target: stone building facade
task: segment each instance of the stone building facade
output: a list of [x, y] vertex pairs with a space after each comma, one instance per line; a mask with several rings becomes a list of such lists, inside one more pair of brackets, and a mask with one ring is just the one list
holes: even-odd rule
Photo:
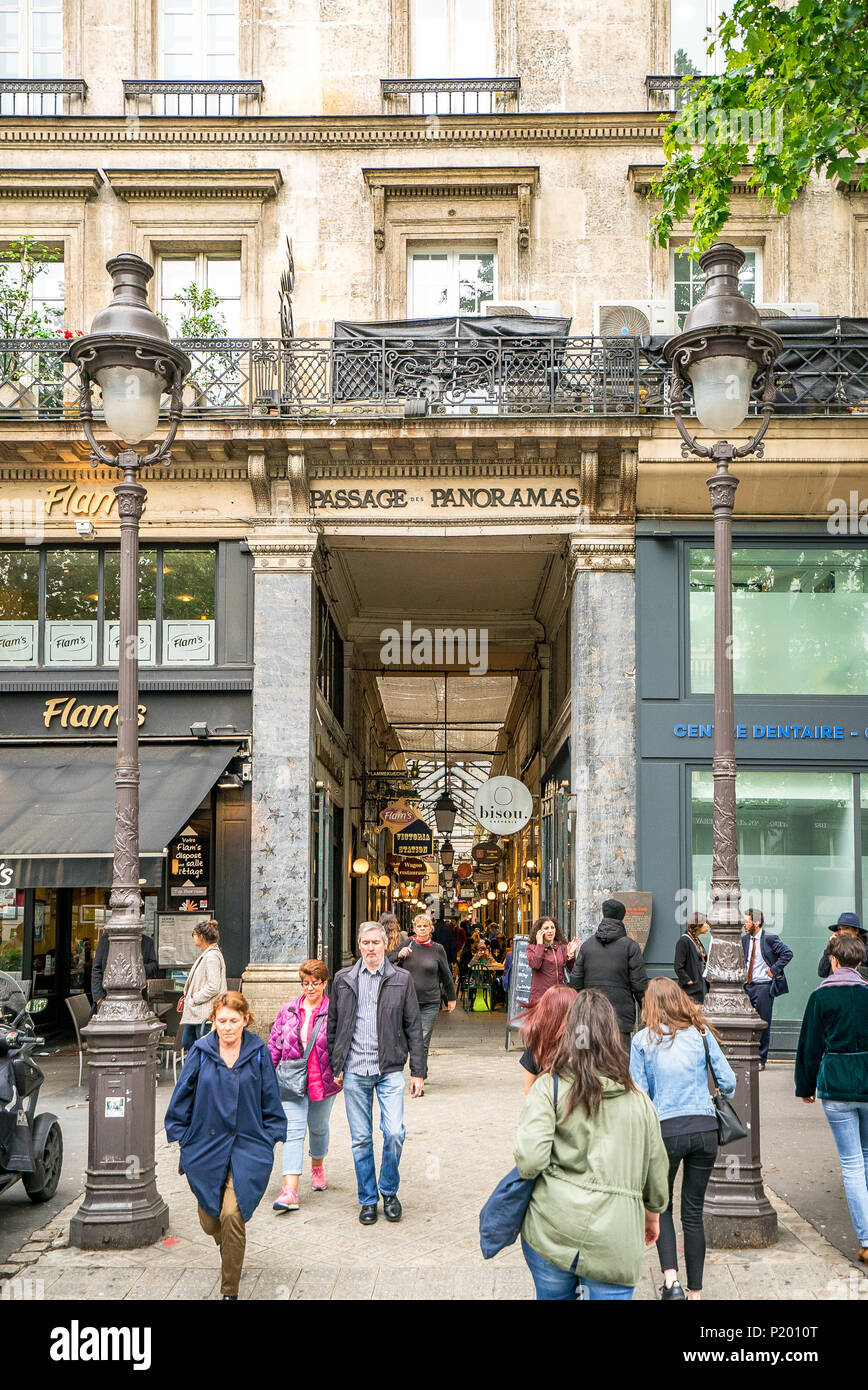
[[[196, 377], [169, 470], [152, 470], [142, 547], [213, 547], [217, 555], [216, 648], [211, 668], [194, 674], [202, 700], [242, 686], [249, 696], [249, 781], [236, 794], [249, 842], [249, 909], [232, 902], [245, 985], [268, 1013], [312, 950], [347, 960], [359, 918], [389, 899], [349, 873], [355, 856], [386, 869], [361, 793], [373, 776], [439, 754], [440, 693], [401, 738], [383, 693], [380, 633], [394, 621], [488, 632], [490, 709], [480, 694], [461, 727], [479, 731], [490, 768], [523, 778], [537, 797], [568, 781], [571, 872], [552, 899], [542, 882], [522, 885], [519, 859], [539, 856], [541, 833], [520, 843], [510, 862], [509, 926], [553, 901], [582, 932], [609, 890], [654, 889], [650, 965], [666, 970], [677, 930], [677, 895], [693, 886], [682, 744], [643, 743], [636, 698], [645, 647], [636, 648], [636, 530], [661, 552], [681, 535], [710, 535], [702, 462], [682, 459], [660, 372], [641, 358], [641, 338], [673, 332], [697, 285], [677, 247], [651, 245], [649, 185], [658, 166], [683, 6], [504, 0], [310, 0], [127, 0], [112, 6], [57, 0], [54, 56], [39, 69], [30, 4], [21, 0], [19, 48], [0, 87], [0, 245], [28, 236], [54, 251], [66, 329], [85, 330], [108, 296], [105, 260], [126, 249], [154, 264], [154, 303], [177, 329], [177, 286], [191, 280], [221, 296], [227, 339], [192, 348]], [[737, 184], [727, 234], [746, 251], [752, 297], [813, 319], [868, 316], [868, 200], [845, 185], [815, 183], [781, 219]], [[8, 546], [16, 548], [32, 515], [41, 547], [83, 546], [75, 521], [92, 521], [91, 545], [117, 542], [117, 522], [98, 501], [113, 479], [91, 469], [73, 401], [33, 348], [30, 376], [0, 411], [0, 493]], [[857, 390], [845, 399], [822, 394], [773, 422], [764, 460], [741, 463], [737, 514], [757, 544], [826, 539], [827, 500], [861, 489], [867, 440]], [[686, 661], [688, 591], [676, 575], [659, 602], [678, 617], [671, 660]], [[59, 685], [44, 658], [2, 674], [40, 696]], [[102, 661], [61, 674], [70, 691], [111, 682]], [[188, 671], [174, 666], [146, 678], [171, 690], [188, 689]], [[463, 339], [462, 317], [485, 322], [487, 305], [504, 306], [477, 338]], [[453, 316], [456, 326], [423, 336], [412, 324]], [[661, 829], [658, 773], [672, 770]], [[238, 582], [251, 591], [239, 638]], [[653, 649], [653, 614], [644, 609], [641, 639]], [[673, 871], [659, 870], [668, 823]], [[552, 324], [538, 335], [516, 311]]]

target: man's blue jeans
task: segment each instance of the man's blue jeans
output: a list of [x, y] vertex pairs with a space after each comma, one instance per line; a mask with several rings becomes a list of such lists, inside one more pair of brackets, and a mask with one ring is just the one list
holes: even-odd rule
[[531, 1248], [522, 1235], [521, 1240], [522, 1251], [533, 1279], [538, 1301], [576, 1301], [631, 1300], [633, 1295], [633, 1286], [625, 1286], [602, 1283], [585, 1276], [578, 1276], [573, 1270], [567, 1271], [554, 1265]]
[[[396, 1195], [399, 1184], [399, 1164], [406, 1131], [403, 1122], [404, 1077], [401, 1071], [370, 1076], [348, 1073], [344, 1077], [344, 1096], [352, 1143], [352, 1150], [360, 1205], [376, 1205], [379, 1193], [385, 1196]], [[378, 1187], [376, 1175], [373, 1140], [373, 1102], [375, 1091], [379, 1103], [383, 1148]]]
[[762, 1065], [766, 1063], [770, 1046], [771, 1026], [774, 1000], [771, 995], [771, 981], [745, 983], [744, 988], [748, 995], [752, 1006], [759, 1016], [766, 1022], [767, 1026], [759, 1036], [759, 1060]]
[[845, 1194], [853, 1226], [862, 1248], [868, 1248], [868, 1103], [833, 1101], [823, 1099], [822, 1103], [837, 1149], [841, 1166]]

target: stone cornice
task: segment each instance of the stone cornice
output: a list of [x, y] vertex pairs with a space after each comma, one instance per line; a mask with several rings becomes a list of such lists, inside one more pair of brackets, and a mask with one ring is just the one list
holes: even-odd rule
[[334, 116], [190, 118], [143, 117], [134, 122], [121, 117], [6, 118], [0, 125], [0, 144], [8, 148], [143, 147], [153, 145], [178, 147], [229, 147], [386, 148], [511, 145], [630, 145], [661, 142], [666, 126], [666, 113], [545, 113], [501, 113], [485, 116]]
[[[632, 191], [642, 196], [650, 195], [654, 180], [658, 178], [664, 168], [664, 164], [629, 164], [627, 178]], [[755, 195], [755, 190], [748, 186], [747, 180], [752, 172], [752, 166], [742, 166], [733, 182], [732, 193], [739, 195]]]
[[[0, 197], [7, 198], [48, 199], [94, 199], [103, 183], [96, 169], [7, 169], [0, 172]], [[4, 131], [0, 125], [0, 141]]]
[[107, 168], [104, 172], [115, 194], [123, 200], [148, 199], [216, 199], [225, 200], [246, 199], [263, 200], [275, 197], [284, 182], [279, 169], [161, 169], [156, 180], [152, 169], [117, 169]]
[[518, 188], [524, 186], [536, 187], [539, 180], [539, 166], [508, 166], [468, 167], [438, 166], [440, 167], [374, 169], [366, 168], [362, 170], [365, 181], [371, 189], [382, 189], [386, 197], [485, 197], [514, 196]]
[[287, 572], [311, 574], [313, 568], [314, 556], [319, 538], [318, 532], [312, 527], [295, 528], [290, 531], [281, 530], [277, 524], [270, 534], [259, 529], [248, 534], [247, 541], [254, 559], [253, 571]]
[[611, 570], [632, 571], [635, 567], [635, 541], [631, 539], [599, 539], [588, 536], [571, 536], [569, 542], [569, 571], [571, 580], [578, 570]]

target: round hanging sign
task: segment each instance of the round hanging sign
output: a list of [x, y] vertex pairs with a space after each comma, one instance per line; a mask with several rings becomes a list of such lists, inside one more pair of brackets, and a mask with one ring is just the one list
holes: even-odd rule
[[524, 828], [530, 821], [533, 813], [533, 798], [528, 788], [520, 780], [507, 776], [498, 776], [488, 780], [477, 791], [474, 802], [474, 811], [478, 822], [483, 828], [501, 835], [514, 833]]

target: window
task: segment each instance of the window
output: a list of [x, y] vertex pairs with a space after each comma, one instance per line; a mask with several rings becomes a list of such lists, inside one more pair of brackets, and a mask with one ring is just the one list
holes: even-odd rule
[[62, 49], [62, 0], [0, 0], [0, 77], [41, 79], [61, 77], [63, 72]]
[[670, 30], [671, 74], [685, 77], [722, 73], [725, 69], [724, 53], [717, 45], [711, 56], [706, 52], [710, 37], [709, 31], [716, 33], [720, 19], [729, 8], [723, 0], [672, 0], [670, 11]]
[[[169, 80], [190, 81], [213, 79], [233, 79], [238, 77], [238, 0], [162, 0], [162, 77]], [[167, 109], [165, 114], [177, 114]]]
[[[733, 627], [734, 689], [736, 694], [789, 694], [868, 695], [868, 562], [863, 548], [829, 550], [795, 546], [770, 549], [736, 548], [733, 553]], [[693, 694], [713, 691], [713, 550], [696, 548], [690, 550], [690, 686]]]
[[496, 284], [496, 251], [467, 248], [440, 247], [410, 252], [408, 271], [408, 298], [410, 316], [418, 318], [448, 316], [460, 314], [480, 314], [482, 304], [494, 300]]
[[[29, 549], [25, 547], [0, 548], [0, 666], [58, 666], [118, 665], [120, 551], [113, 547], [70, 546]], [[139, 557], [139, 662], [144, 665], [211, 665], [215, 659], [216, 552], [212, 549], [143, 548]]]
[[411, 15], [411, 37], [412, 73], [414, 77], [477, 77], [494, 75], [494, 44], [492, 0], [412, 0]]
[[8, 336], [25, 338], [33, 335], [34, 330], [43, 333], [63, 326], [65, 309], [65, 272], [62, 246], [48, 245], [26, 236], [17, 240], [5, 242], [0, 250], [0, 276], [9, 285], [19, 290], [23, 284], [26, 292], [12, 308], [7, 318]]
[[[782, 935], [795, 954], [787, 973], [790, 993], [777, 999], [776, 1019], [800, 1019], [809, 995], [817, 985], [816, 964], [827, 937], [822, 931], [844, 910], [852, 910], [855, 902], [854, 788], [851, 773], [788, 769], [740, 770], [736, 783], [739, 868], [743, 908], [754, 905], [763, 911], [767, 928]], [[692, 772], [693, 886], [698, 910], [705, 909], [711, 882], [713, 777], [709, 769]]]
[[[200, 253], [194, 256], [165, 256], [160, 259], [160, 310], [168, 322], [171, 335], [175, 337], [190, 336], [240, 337], [241, 331], [241, 263], [238, 255], [224, 255]], [[207, 333], [198, 330], [191, 333], [189, 320], [195, 311], [188, 298], [178, 298], [192, 283], [200, 293], [210, 290], [219, 297], [219, 305], [206, 312], [222, 326], [221, 332]]]
[[316, 626], [316, 658], [317, 686], [339, 722], [343, 720], [343, 700], [344, 662], [343, 643], [322, 593], [317, 589]]
[[[697, 261], [676, 251], [672, 253], [671, 279], [673, 287], [676, 332], [682, 331], [687, 313], [703, 298], [705, 290], [705, 276]], [[761, 303], [761, 282], [762, 258], [760, 249], [742, 248], [746, 258], [739, 274], [739, 285], [741, 293], [752, 303]]]

